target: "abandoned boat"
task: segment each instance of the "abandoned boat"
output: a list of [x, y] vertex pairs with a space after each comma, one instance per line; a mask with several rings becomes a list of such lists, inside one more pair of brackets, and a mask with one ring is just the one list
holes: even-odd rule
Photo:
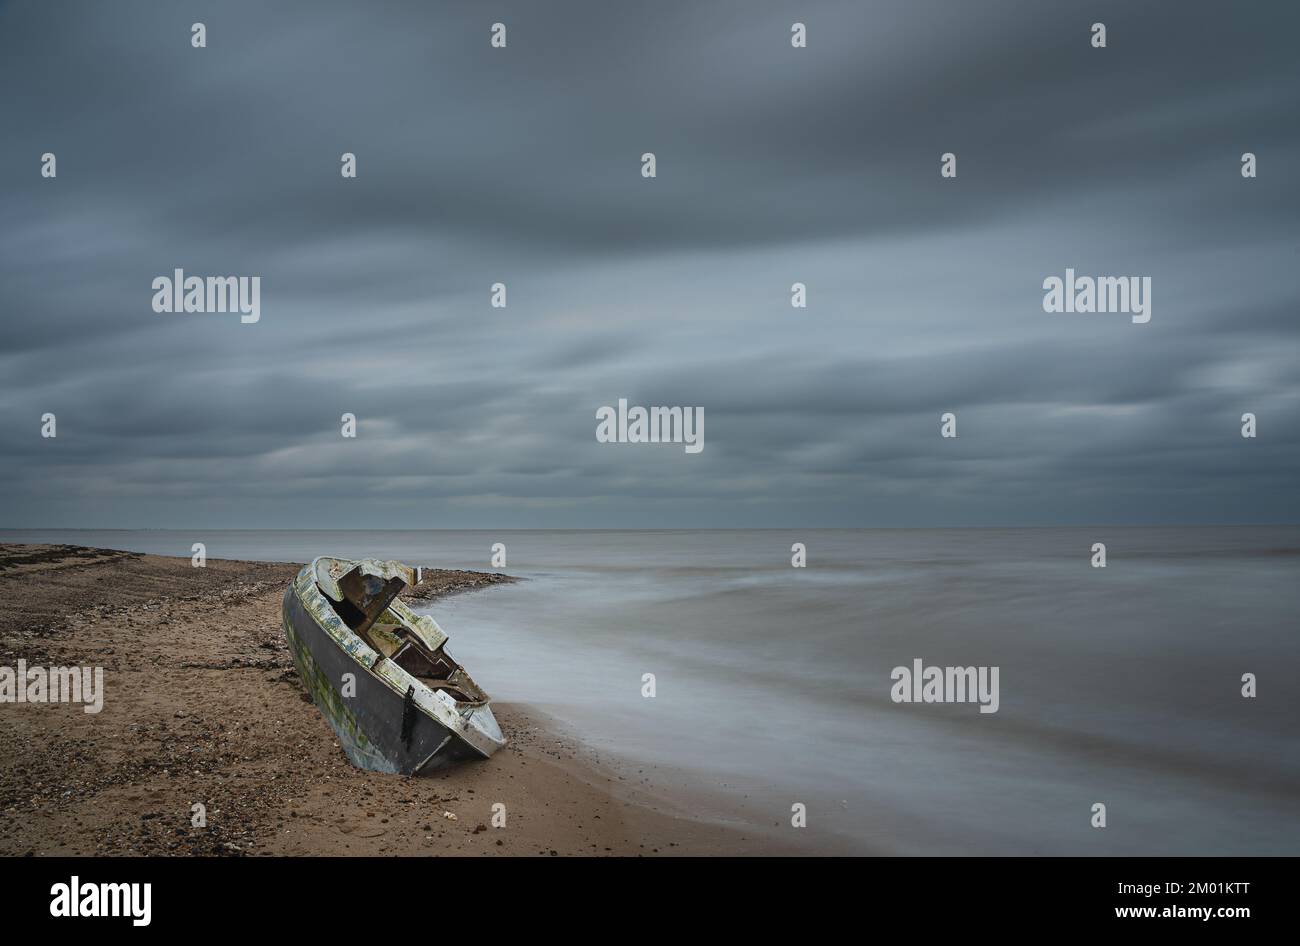
[[419, 584], [421, 570], [390, 561], [363, 560], [356, 562], [321, 556], [303, 568], [284, 595], [283, 626], [301, 680], [352, 763], [364, 769], [412, 775], [451, 760], [488, 757], [506, 743], [485, 694], [445, 650], [447, 636], [431, 617], [418, 615], [396, 597], [407, 587]]

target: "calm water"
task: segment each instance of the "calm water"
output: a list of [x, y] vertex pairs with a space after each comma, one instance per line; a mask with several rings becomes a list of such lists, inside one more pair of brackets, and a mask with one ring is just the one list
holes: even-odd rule
[[[687, 782], [710, 790], [698, 814], [787, 833], [792, 802], [808, 805], [808, 836], [855, 850], [912, 853], [1300, 854], [1300, 742], [1297, 621], [1300, 605], [1300, 527], [1164, 529], [912, 530], [700, 532], [2, 532], [3, 541], [58, 541], [188, 556], [192, 541], [205, 541], [209, 556], [301, 562], [317, 554], [374, 555], [427, 565], [487, 569], [492, 542], [507, 545], [508, 572], [530, 580], [437, 603], [430, 609], [451, 636], [450, 649], [496, 699], [532, 703], [562, 720], [584, 740], [674, 784]], [[928, 664], [1000, 666], [1000, 711], [981, 715], [974, 705], [895, 704], [890, 700], [891, 670], [918, 657]], [[1094, 541], [1108, 544], [1108, 568], [1089, 567]], [[808, 547], [808, 568], [790, 568], [791, 543]], [[1241, 675], [1257, 674], [1259, 697], [1241, 698]], [[1106, 803], [1108, 827], [1090, 827], [1091, 805]], [[656, 674], [657, 697], [641, 697], [644, 673]]]

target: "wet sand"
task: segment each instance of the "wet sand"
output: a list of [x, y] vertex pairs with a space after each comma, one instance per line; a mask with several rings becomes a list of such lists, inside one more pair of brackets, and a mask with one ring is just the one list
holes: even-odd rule
[[[104, 708], [95, 716], [74, 704], [0, 704], [0, 855], [619, 855], [800, 853], [791, 843], [746, 829], [693, 818], [683, 813], [710, 808], [679, 792], [672, 797], [628, 766], [603, 760], [543, 715], [523, 705], [493, 704], [511, 744], [492, 758], [413, 778], [360, 771], [347, 761], [324, 720], [302, 691], [281, 631], [281, 598], [298, 565], [212, 560], [199, 569], [189, 560], [73, 546], [0, 545], [0, 666], [96, 666], [104, 668]], [[512, 579], [499, 574], [438, 570], [427, 575], [417, 595], [432, 599]], [[506, 805], [506, 827], [492, 826], [493, 804]], [[191, 824], [197, 804], [205, 806], [206, 828]]]

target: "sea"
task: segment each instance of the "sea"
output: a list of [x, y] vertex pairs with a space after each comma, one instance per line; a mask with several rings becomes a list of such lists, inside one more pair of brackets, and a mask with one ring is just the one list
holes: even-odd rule
[[[449, 650], [497, 701], [531, 704], [624, 773], [624, 778], [685, 816], [727, 824], [758, 837], [794, 833], [826, 853], [998, 855], [1298, 855], [1300, 844], [1300, 527], [1247, 527], [964, 529], [564, 531], [2, 531], [0, 542], [62, 542], [188, 557], [193, 542], [204, 541], [208, 557], [303, 562], [317, 555], [395, 558], [411, 564], [490, 571], [494, 545], [504, 546], [505, 572], [524, 580], [423, 605], [450, 636]], [[977, 702], [898, 702], [897, 668], [911, 668], [920, 666], [998, 668], [997, 712], [981, 712]], [[807, 565], [794, 567], [796, 544], [803, 547]]]

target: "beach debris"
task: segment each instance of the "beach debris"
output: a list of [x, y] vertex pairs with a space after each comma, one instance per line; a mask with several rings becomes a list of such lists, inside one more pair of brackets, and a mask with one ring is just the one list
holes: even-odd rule
[[363, 769], [411, 775], [427, 771], [450, 760], [488, 757], [506, 743], [491, 709], [489, 697], [445, 650], [447, 636], [430, 616], [415, 614], [397, 595], [421, 580], [422, 571], [393, 561], [342, 559], [320, 556], [301, 570], [284, 596], [283, 625], [300, 681], [333, 730], [349, 761]]

